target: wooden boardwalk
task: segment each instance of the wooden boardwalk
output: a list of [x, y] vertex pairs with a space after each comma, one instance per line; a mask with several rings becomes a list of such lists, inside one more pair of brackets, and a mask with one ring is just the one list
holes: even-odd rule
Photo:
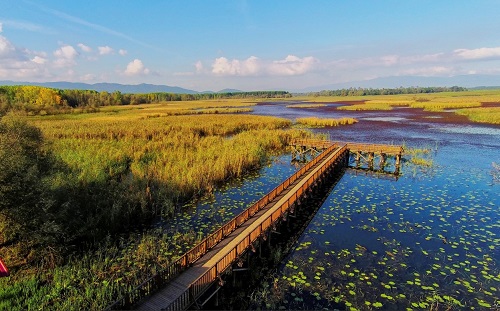
[[322, 145], [323, 152], [258, 201], [218, 229], [160, 273], [152, 277], [107, 308], [107, 310], [125, 309], [152, 310], [184, 310], [197, 303], [198, 299], [217, 281], [222, 281], [220, 277], [228, 269], [247, 251], [253, 248], [258, 239], [272, 230], [276, 223], [291, 212], [293, 208], [308, 191], [330, 171], [338, 167], [347, 167], [349, 158], [348, 144], [327, 143], [323, 141]]
[[361, 168], [361, 162], [366, 163], [369, 171], [374, 169], [375, 158], [378, 157], [378, 166], [381, 172], [386, 165], [388, 156], [394, 157], [395, 161], [395, 169], [392, 174], [398, 175], [400, 167], [402, 155], [404, 151], [403, 147], [396, 145], [375, 144], [348, 142], [338, 142], [326, 140], [311, 140], [304, 139], [300, 140], [293, 140], [289, 143], [293, 147], [292, 153], [292, 157], [297, 160], [306, 160], [305, 154], [310, 154], [315, 155], [326, 149], [330, 144], [346, 145], [349, 151], [353, 156], [356, 163], [356, 168]]
[[398, 145], [374, 144], [365, 143], [347, 142], [324, 140], [298, 139], [290, 141], [290, 145], [296, 148], [300, 148], [305, 150], [309, 150], [313, 149], [316, 150], [321, 151], [326, 149], [333, 144], [342, 145], [347, 145], [347, 147], [351, 153], [363, 152], [364, 153], [374, 153], [392, 155], [396, 156], [398, 155], [402, 155], [403, 151], [403, 147]]

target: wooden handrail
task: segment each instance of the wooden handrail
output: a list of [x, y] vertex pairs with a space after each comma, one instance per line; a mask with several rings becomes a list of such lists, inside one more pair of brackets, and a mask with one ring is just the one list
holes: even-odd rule
[[[141, 284], [106, 308], [106, 310], [112, 310], [115, 308], [125, 308], [133, 305], [161, 287], [183, 272], [188, 269], [188, 266], [200, 258], [221, 241], [244, 223], [264, 207], [281, 193], [285, 189], [284, 184], [290, 185], [307, 172], [312, 167], [337, 148], [335, 144], [331, 143], [330, 147], [316, 157], [279, 185], [272, 190], [262, 198], [233, 218], [200, 242], [163, 270], [152, 276]], [[179, 299], [184, 299], [182, 295]], [[218, 273], [222, 272], [219, 269]]]
[[336, 142], [328, 140], [306, 139], [296, 139], [290, 141], [289, 145], [296, 145], [318, 147], [323, 147], [326, 145], [331, 145], [335, 143], [342, 145], [347, 145], [349, 150], [354, 151], [375, 152], [379, 153], [392, 154], [402, 154], [404, 151], [404, 147], [397, 145], [373, 144], [366, 143], [346, 142]]
[[[279, 207], [258, 226], [236, 246], [227, 252], [222, 259], [219, 260], [215, 265], [217, 268], [217, 273], [221, 273], [231, 265], [250, 245], [253, 242], [284, 215], [284, 214], [300, 196], [292, 196]], [[302, 193], [316, 180], [326, 171], [328, 167], [337, 161], [342, 157], [345, 157], [348, 149], [345, 144], [340, 150], [335, 153], [333, 157], [314, 174], [308, 178], [306, 182], [302, 185], [300, 189]], [[191, 288], [199, 286], [198, 284], [210, 270], [209, 270], [199, 278], [190, 284], [188, 291], [191, 291]], [[182, 294], [178, 299], [170, 305], [177, 305], [176, 301], [182, 298]], [[214, 276], [209, 284], [215, 280], [217, 276]], [[171, 310], [169, 307], [167, 310]]]

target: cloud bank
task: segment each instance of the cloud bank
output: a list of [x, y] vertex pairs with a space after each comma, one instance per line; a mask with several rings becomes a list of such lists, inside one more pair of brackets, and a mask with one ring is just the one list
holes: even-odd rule
[[489, 48], [467, 49], [460, 49], [454, 50], [454, 55], [461, 58], [470, 60], [491, 59], [500, 59], [500, 47], [496, 47], [494, 48]]
[[[221, 76], [256, 76], [260, 75], [279, 76], [288, 76], [301, 75], [314, 70], [319, 61], [315, 57], [310, 56], [302, 58], [293, 55], [289, 55], [284, 59], [271, 61], [267, 60], [263, 60], [257, 57], [253, 56], [243, 60], [234, 59], [230, 60], [224, 57], [216, 58], [212, 65], [211, 73]], [[199, 61], [196, 65], [198, 73], [202, 67]]]

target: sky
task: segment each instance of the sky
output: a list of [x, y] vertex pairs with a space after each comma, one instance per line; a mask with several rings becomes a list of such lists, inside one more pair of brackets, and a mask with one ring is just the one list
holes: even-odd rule
[[395, 76], [448, 77], [458, 75], [477, 74], [500, 75], [500, 0], [378, 0], [281, 1], [275, 0], [167, 0], [88, 0], [84, 1], [62, 0], [0, 0], [0, 80], [31, 82], [47, 82], [60, 81], [94, 83], [104, 82], [128, 84], [147, 83], [182, 87], [198, 91], [232, 89], [245, 90], [296, 90], [309, 87]]

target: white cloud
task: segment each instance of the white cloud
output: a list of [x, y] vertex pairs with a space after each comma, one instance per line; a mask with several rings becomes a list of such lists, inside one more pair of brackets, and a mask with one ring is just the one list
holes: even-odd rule
[[98, 47], [99, 53], [101, 55], [105, 55], [112, 54], [114, 52], [113, 48], [112, 48], [108, 46], [104, 46], [102, 47]]
[[11, 56], [15, 53], [16, 49], [12, 43], [5, 37], [0, 35], [0, 57], [2, 58], [13, 57]]
[[296, 56], [292, 55], [288, 55], [284, 60], [274, 61], [269, 68], [269, 73], [272, 75], [301, 75], [306, 73], [314, 69], [315, 64], [319, 62], [316, 58], [310, 56], [308, 57], [300, 58]]
[[413, 68], [405, 70], [404, 70], [398, 74], [401, 75], [407, 75], [428, 76], [435, 76], [452, 75], [458, 73], [456, 69], [452, 67], [438, 66], [432, 66], [430, 67], [425, 67]]
[[33, 79], [39, 77], [46, 77], [50, 75], [49, 71], [44, 66], [46, 60], [43, 56], [43, 53], [37, 53], [24, 49], [18, 49], [6, 38], [4, 36], [0, 36], [0, 79]]
[[260, 68], [259, 60], [256, 56], [252, 56], [245, 60], [241, 60], [234, 59], [230, 61], [224, 57], [216, 58], [212, 66], [212, 73], [219, 75], [236, 75], [243, 76], [254, 75], [259, 72]]
[[332, 66], [339, 68], [352, 68], [380, 67], [382, 66], [387, 67], [404, 66], [417, 64], [424, 66], [434, 64], [438, 66], [426, 67], [427, 68], [439, 68], [441, 64], [457, 63], [465, 61], [474, 61], [478, 62], [486, 60], [493, 60], [500, 59], [500, 47], [493, 48], [461, 49], [457, 49], [450, 52], [442, 52], [433, 54], [413, 55], [408, 56], [400, 55], [386, 55], [378, 57], [371, 57], [356, 59], [343, 59], [331, 63]]
[[174, 72], [173, 75], [176, 76], [192, 76], [195, 74], [192, 72]]
[[284, 60], [268, 61], [262, 60], [254, 56], [252, 56], [244, 60], [236, 60], [238, 59], [229, 60], [224, 57], [217, 58], [212, 65], [212, 73], [217, 75], [240, 76], [274, 75], [282, 76], [293, 75], [300, 75], [310, 71], [313, 69], [318, 60], [313, 57], [306, 57], [302, 58], [292, 55], [288, 55]]
[[88, 46], [82, 43], [79, 43], [77, 46], [84, 52], [88, 52], [86, 53], [92, 52], [92, 48], [91, 48]]
[[96, 75], [92, 74], [86, 74], [80, 77], [81, 81], [91, 81], [95, 79], [96, 77]]
[[39, 77], [46, 77], [50, 76], [50, 71], [48, 71], [45, 64], [46, 62], [46, 53], [35, 52], [25, 49], [18, 48], [11, 43], [6, 37], [0, 35], [0, 79], [31, 79]]
[[66, 46], [63, 46], [59, 49], [54, 52], [54, 55], [59, 58], [74, 59], [78, 54], [78, 53], [75, 49], [75, 48], [69, 45], [64, 45]]
[[141, 60], [137, 59], [134, 59], [133, 61], [128, 64], [126, 69], [124, 73], [127, 75], [131, 76], [136, 75], [146, 75], [150, 73], [150, 70], [147, 68], [145, 68]]
[[58, 67], [65, 67], [72, 66], [76, 64], [75, 60], [78, 55], [78, 53], [74, 47], [70, 45], [64, 45], [53, 53], [56, 58], [54, 62], [54, 64]]
[[408, 64], [416, 63], [420, 63], [424, 62], [425, 63], [431, 63], [440, 62], [446, 60], [450, 56], [445, 53], [436, 53], [434, 54], [430, 54], [418, 55], [402, 57], [401, 60], [402, 58], [403, 63]]
[[391, 66], [400, 63], [400, 57], [397, 55], [385, 55], [380, 58], [381, 65], [382, 64], [386, 66]]
[[203, 72], [204, 67], [201, 61], [197, 61], [195, 64], [196, 72], [199, 73]]
[[436, 53], [434, 54], [412, 55], [408, 56], [402, 55], [386, 55], [375, 57], [370, 57], [355, 59], [340, 59], [329, 63], [330, 66], [337, 69], [346, 69], [351, 70], [356, 69], [365, 69], [369, 67], [374, 68], [380, 67], [391, 68], [404, 66], [417, 65], [423, 66], [437, 64], [448, 63], [453, 60], [450, 53]]
[[0, 23], [0, 33], [2, 33], [3, 29], [3, 25], [4, 24]]
[[500, 57], [500, 47], [497, 47], [493, 48], [489, 48], [467, 49], [457, 49], [453, 51], [455, 55], [461, 58], [469, 60], [490, 59], [499, 59]]
[[36, 56], [32, 59], [30, 60], [33, 62], [37, 64], [43, 65], [44, 64], [47, 62], [47, 59], [39, 56], [38, 55]]
[[119, 53], [120, 55], [124, 56], [128, 53], [127, 50], [121, 49], [120, 48]]

